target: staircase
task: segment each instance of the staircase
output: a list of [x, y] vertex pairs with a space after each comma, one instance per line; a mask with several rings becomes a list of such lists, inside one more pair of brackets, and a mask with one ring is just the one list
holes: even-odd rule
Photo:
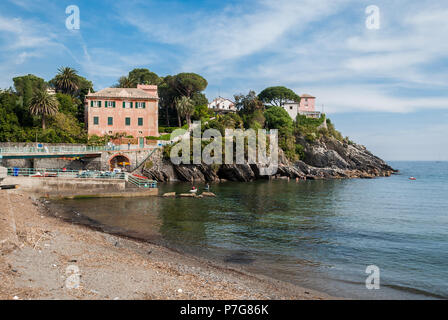
[[157, 183], [155, 180], [151, 180], [143, 177], [137, 176], [133, 174], [126, 173], [126, 181], [131, 185], [134, 187], [141, 188], [157, 188]]

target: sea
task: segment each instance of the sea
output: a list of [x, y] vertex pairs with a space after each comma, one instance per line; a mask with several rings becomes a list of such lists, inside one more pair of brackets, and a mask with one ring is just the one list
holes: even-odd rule
[[[391, 176], [371, 179], [313, 180], [305, 181], [279, 180], [248, 182], [230, 182], [210, 184], [210, 191], [217, 195], [213, 198], [165, 198], [161, 197], [96, 199], [54, 200], [51, 205], [68, 219], [102, 229], [107, 232], [126, 235], [155, 243], [212, 261], [223, 266], [235, 267], [327, 293], [333, 296], [355, 299], [448, 299], [448, 162], [402, 162], [388, 163], [400, 172]], [[159, 192], [188, 192], [193, 184], [187, 183], [159, 183]], [[195, 184], [201, 193], [205, 184]]]

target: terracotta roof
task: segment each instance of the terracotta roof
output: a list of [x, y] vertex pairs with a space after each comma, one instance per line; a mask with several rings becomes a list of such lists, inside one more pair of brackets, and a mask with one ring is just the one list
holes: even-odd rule
[[213, 101], [212, 101], [208, 104], [210, 104], [214, 102], [223, 101], [228, 101], [232, 103], [232, 104], [236, 104], [231, 100], [226, 98], [220, 97], [215, 98]]
[[94, 93], [88, 94], [86, 98], [127, 98], [158, 99], [157, 95], [153, 95], [141, 89], [137, 88], [106, 88]]
[[303, 94], [299, 97], [304, 98], [315, 98], [315, 97], [308, 94]]

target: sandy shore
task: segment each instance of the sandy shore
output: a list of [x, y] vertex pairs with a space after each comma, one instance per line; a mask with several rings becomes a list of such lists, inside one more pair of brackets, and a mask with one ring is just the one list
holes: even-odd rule
[[224, 268], [201, 259], [178, 253], [163, 247], [106, 234], [86, 227], [72, 224], [46, 214], [45, 208], [31, 196], [19, 190], [0, 190], [0, 299], [332, 299], [327, 295], [262, 276], [250, 274], [241, 270]]

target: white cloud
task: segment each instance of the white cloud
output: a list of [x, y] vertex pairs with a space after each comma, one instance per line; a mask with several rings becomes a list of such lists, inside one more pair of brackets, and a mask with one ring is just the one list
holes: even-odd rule
[[[197, 12], [194, 16], [178, 15], [162, 22], [147, 18], [146, 12], [136, 16], [134, 12], [125, 14], [126, 21], [145, 34], [149, 39], [178, 46], [185, 57], [183, 68], [204, 74], [210, 80], [219, 82], [230, 78], [239, 87], [243, 81], [249, 87], [260, 90], [269, 85], [286, 85], [296, 89], [299, 93], [306, 91], [318, 96], [319, 102], [335, 106], [328, 109], [334, 112], [362, 110], [371, 111], [407, 112], [424, 108], [448, 108], [448, 97], [442, 95], [448, 82], [446, 68], [430, 68], [432, 64], [440, 63], [448, 54], [448, 43], [445, 39], [448, 32], [448, 4], [423, 1], [409, 5], [402, 1], [392, 3], [380, 0], [377, 4], [381, 10], [382, 25], [379, 31], [367, 30], [364, 26], [364, 8], [355, 1], [265, 1], [252, 2], [251, 11], [245, 6], [212, 12]], [[438, 89], [442, 94], [416, 99], [408, 97], [404, 90]], [[359, 5], [359, 21], [344, 16], [353, 12], [355, 5]], [[248, 60], [259, 53], [264, 58], [253, 58], [257, 63]], [[242, 90], [235, 87], [235, 92]]]
[[306, 26], [310, 23], [324, 17], [332, 12], [340, 5], [348, 1], [344, 0], [335, 1], [325, 0], [317, 2], [313, 0], [300, 0], [292, 1], [288, 0], [270, 1], [250, 1], [251, 5], [241, 4], [244, 8], [234, 6], [215, 12], [198, 12], [194, 17], [178, 15], [163, 22], [157, 22], [147, 16], [147, 13], [136, 14], [135, 8], [125, 14], [125, 20], [146, 34], [149, 40], [156, 40], [164, 43], [185, 46], [190, 52], [184, 64], [184, 68], [220, 70], [226, 62], [245, 57], [264, 50], [270, 50], [272, 46], [288, 33], [292, 31], [297, 34], [304, 32]]
[[420, 97], [416, 98], [408, 97], [398, 97], [391, 95], [386, 87], [382, 86], [361, 86], [349, 85], [350, 86], [314, 87], [310, 90], [319, 97], [317, 108], [320, 109], [323, 103], [326, 114], [327, 113], [354, 112], [360, 111], [381, 112], [394, 112], [407, 113], [416, 111], [422, 109], [448, 109], [448, 97]]

